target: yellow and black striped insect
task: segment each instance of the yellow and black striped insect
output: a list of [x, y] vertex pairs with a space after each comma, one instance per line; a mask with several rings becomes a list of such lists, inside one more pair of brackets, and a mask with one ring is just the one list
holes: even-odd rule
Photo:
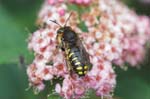
[[85, 49], [81, 41], [76, 32], [71, 29], [71, 27], [67, 26], [66, 25], [66, 24], [69, 19], [71, 15], [71, 13], [67, 20], [64, 26], [63, 27], [55, 21], [50, 20], [60, 26], [60, 27], [57, 31], [57, 36], [56, 38], [58, 43], [58, 47], [62, 49], [62, 51], [65, 51], [66, 58], [66, 62], [71, 73], [74, 72], [78, 74], [79, 76], [83, 76], [87, 74], [87, 73], [92, 67], [91, 63], [90, 62], [89, 55]]

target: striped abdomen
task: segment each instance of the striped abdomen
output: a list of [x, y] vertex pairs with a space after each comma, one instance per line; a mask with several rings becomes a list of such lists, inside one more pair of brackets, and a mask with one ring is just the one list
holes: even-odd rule
[[81, 55], [80, 51], [78, 47], [71, 47], [73, 48], [69, 48], [67, 49], [68, 61], [71, 63], [69, 64], [73, 67], [71, 67], [73, 71], [74, 71], [80, 76], [84, 76], [87, 72], [89, 67], [88, 64], [83, 64], [83, 61], [85, 61]]

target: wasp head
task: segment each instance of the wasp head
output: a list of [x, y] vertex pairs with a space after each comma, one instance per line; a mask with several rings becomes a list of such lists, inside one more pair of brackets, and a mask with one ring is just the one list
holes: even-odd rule
[[64, 28], [62, 27], [57, 30], [57, 35], [65, 34], [64, 33]]
[[63, 36], [64, 41], [68, 42], [68, 43], [72, 44], [76, 43], [77, 39], [77, 33], [76, 35], [75, 31], [73, 31], [71, 27], [67, 26], [66, 27], [60, 28], [57, 33], [63, 33], [62, 38]]

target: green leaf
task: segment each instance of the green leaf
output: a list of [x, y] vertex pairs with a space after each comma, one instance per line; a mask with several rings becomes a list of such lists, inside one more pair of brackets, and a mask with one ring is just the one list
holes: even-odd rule
[[71, 11], [76, 11], [80, 14], [83, 14], [85, 12], [89, 12], [90, 11], [90, 7], [88, 6], [79, 6], [75, 4], [68, 4], [68, 9]]
[[79, 7], [77, 5], [73, 4], [68, 4], [68, 9], [71, 11], [79, 11]]
[[116, 88], [115, 95], [119, 96], [122, 99], [150, 99], [150, 80], [149, 75], [150, 77], [149, 72], [150, 68], [149, 65], [150, 63], [148, 63], [146, 67], [146, 63], [145, 66], [144, 66], [139, 70], [138, 70], [135, 68], [129, 68], [128, 71], [123, 71], [119, 69], [117, 71], [117, 84]]
[[79, 25], [79, 28], [84, 32], [88, 32], [88, 30], [86, 26], [84, 21], [81, 21]]
[[[143, 15], [144, 14], [145, 15], [145, 14], [149, 16], [150, 15], [150, 4], [146, 2], [146, 0], [122, 0], [123, 2], [126, 3], [126, 5], [128, 5], [128, 6], [130, 9], [134, 9], [138, 14], [142, 14]], [[148, 0], [147, 0], [148, 1]], [[145, 3], [144, 3], [145, 2]]]
[[[24, 3], [20, 4], [21, 2], [18, 3], [17, 1], [9, 1], [9, 2], [6, 0], [7, 1], [2, 0], [2, 6], [0, 6], [0, 57], [0, 64], [5, 63], [11, 63], [11, 62], [15, 63], [19, 61], [19, 57], [22, 56], [24, 57], [26, 61], [31, 61], [33, 58], [33, 54], [30, 54], [27, 48], [27, 41], [26, 41], [29, 35], [29, 31], [31, 32], [30, 30], [34, 31], [33, 29], [35, 28], [34, 23], [36, 18], [36, 14], [35, 9], [36, 11], [38, 2], [32, 5], [32, 10], [25, 10], [26, 7], [26, 9], [30, 8], [30, 6], [26, 4], [26, 6], [23, 6]], [[27, 27], [29, 30], [28, 32], [26, 29]], [[39, 5], [38, 9], [40, 7]]]
[[0, 67], [0, 79], [1, 77], [0, 84], [0, 99], [43, 99], [41, 95], [40, 98], [38, 95], [38, 97], [34, 95], [33, 96], [33, 92], [31, 90], [29, 91], [25, 91], [25, 90], [28, 86], [28, 82], [26, 72], [26, 70], [22, 68], [22, 67], [15, 64], [1, 64]]
[[[28, 78], [26, 74], [26, 70], [23, 66], [15, 64], [1, 64], [0, 67], [0, 79], [1, 77], [0, 84], [0, 99], [47, 99], [47, 95], [51, 93], [53, 88], [55, 87], [51, 85], [50, 86], [50, 82], [45, 82], [46, 86], [45, 90], [36, 95], [34, 93], [32, 88], [30, 88], [30, 89], [26, 91], [26, 90], [28, 87]], [[49, 99], [58, 99], [59, 96], [55, 95], [53, 95], [48, 98]]]
[[0, 59], [0, 63], [11, 62], [17, 61], [18, 57], [22, 54], [27, 53], [27, 48], [25, 47], [26, 45], [25, 39], [27, 38], [27, 33], [26, 35], [25, 31], [21, 30], [21, 27], [17, 25], [15, 21], [9, 16], [12, 16], [8, 14], [7, 11], [5, 11], [0, 5], [0, 14], [1, 12], [0, 17], [0, 53], [1, 57]]

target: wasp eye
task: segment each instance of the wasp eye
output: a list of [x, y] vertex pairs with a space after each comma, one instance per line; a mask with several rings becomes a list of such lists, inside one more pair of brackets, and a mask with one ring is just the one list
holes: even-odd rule
[[63, 33], [63, 31], [64, 30], [60, 29], [56, 32], [59, 34]]
[[59, 32], [58, 30], [57, 34], [61, 34], [63, 32]]

